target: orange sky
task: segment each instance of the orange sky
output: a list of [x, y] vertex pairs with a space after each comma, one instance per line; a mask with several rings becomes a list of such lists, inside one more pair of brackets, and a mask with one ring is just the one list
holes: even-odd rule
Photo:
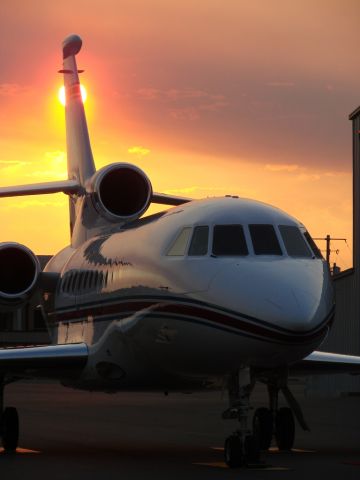
[[[345, 268], [351, 266], [352, 220], [351, 126], [346, 116], [360, 104], [360, 64], [358, 60], [358, 25], [360, 6], [359, 0], [306, 0], [302, 2], [283, 0], [201, 0], [197, 1], [139, 0], [63, 0], [57, 4], [43, 0], [13, 0], [0, 6], [0, 169], [2, 185], [37, 182], [66, 178], [64, 112], [56, 97], [63, 78], [55, 72], [61, 67], [61, 42], [68, 33], [81, 34], [84, 44], [78, 60], [89, 95], [86, 106], [93, 151], [97, 167], [116, 161], [134, 162], [147, 172], [155, 190], [198, 198], [231, 193], [254, 198], [276, 205], [300, 219], [315, 236], [333, 235], [348, 238], [348, 244], [333, 243], [340, 251], [331, 258]], [[67, 197], [61, 195], [0, 200], [0, 213], [2, 221], [1, 239], [24, 242], [37, 253], [54, 253], [68, 243]]]

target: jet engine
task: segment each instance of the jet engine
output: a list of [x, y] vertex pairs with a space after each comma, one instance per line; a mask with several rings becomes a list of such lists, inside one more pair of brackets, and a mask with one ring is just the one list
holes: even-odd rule
[[139, 168], [134, 165], [126, 163], [115, 163], [104, 167], [95, 173], [90, 182], [90, 189], [88, 189], [96, 209], [100, 214], [108, 220], [113, 222], [117, 222], [121, 221], [126, 222], [139, 218], [147, 209], [151, 202], [152, 194], [152, 186], [150, 181], [144, 172]]
[[4, 306], [17, 306], [27, 300], [34, 291], [38, 283], [41, 270], [38, 258], [30, 249], [18, 243], [9, 242], [5, 243], [0, 243], [0, 303]]

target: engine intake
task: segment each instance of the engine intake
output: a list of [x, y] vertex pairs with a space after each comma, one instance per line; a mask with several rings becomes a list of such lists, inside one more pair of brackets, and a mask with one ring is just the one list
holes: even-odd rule
[[37, 284], [41, 270], [39, 262], [35, 254], [29, 249], [23, 245], [17, 243], [9, 242], [0, 244], [0, 303], [5, 304], [12, 305], [24, 302], [28, 299], [35, 288]]
[[150, 181], [144, 172], [139, 168], [133, 165], [125, 163], [117, 163], [105, 167], [96, 172], [91, 182], [90, 193], [94, 194], [95, 206], [98, 211], [110, 221], [129, 221], [140, 217], [147, 209], [150, 204], [152, 195], [152, 187]]

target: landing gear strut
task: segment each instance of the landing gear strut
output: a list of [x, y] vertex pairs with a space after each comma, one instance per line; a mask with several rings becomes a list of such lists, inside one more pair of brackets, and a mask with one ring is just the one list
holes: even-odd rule
[[3, 447], [6, 453], [15, 452], [18, 445], [19, 429], [19, 421], [18, 416], [17, 409], [13, 407], [8, 407], [4, 408], [4, 390], [5, 384], [3, 380], [0, 383], [0, 433]]
[[230, 436], [226, 439], [224, 450], [225, 461], [229, 467], [233, 468], [258, 463], [260, 455], [260, 448], [257, 436], [250, 431], [248, 425], [248, 418], [250, 407], [250, 395], [255, 385], [255, 380], [250, 378], [250, 374], [248, 369], [244, 369], [235, 372], [230, 376], [228, 385], [229, 397], [229, 407], [222, 415], [224, 419], [238, 419], [239, 423], [239, 428]]
[[[261, 450], [268, 450], [271, 444], [272, 438], [275, 437], [276, 442], [280, 450], [291, 450], [294, 444], [295, 434], [295, 416], [304, 431], [310, 430], [303, 416], [300, 406], [287, 385], [287, 371], [278, 371], [266, 377], [260, 377], [261, 381], [267, 384], [269, 396], [269, 400], [270, 408], [258, 408], [254, 414], [253, 423], [254, 432], [258, 437]], [[278, 398], [280, 390], [282, 392], [289, 406], [278, 408]]]
[[[232, 468], [259, 463], [261, 450], [269, 450], [273, 436], [280, 450], [291, 450], [294, 444], [295, 432], [295, 417], [305, 432], [310, 430], [303, 416], [300, 406], [287, 385], [288, 377], [287, 369], [268, 370], [259, 372], [244, 368], [234, 372], [230, 375], [228, 383], [229, 401], [229, 407], [222, 415], [223, 419], [238, 419], [239, 427], [233, 434], [226, 439], [224, 452], [227, 465]], [[266, 384], [268, 388], [270, 408], [257, 408], [253, 418], [252, 432], [249, 428], [248, 421], [250, 406], [250, 395], [254, 388], [257, 379]], [[278, 397], [281, 390], [289, 406], [278, 408]]]

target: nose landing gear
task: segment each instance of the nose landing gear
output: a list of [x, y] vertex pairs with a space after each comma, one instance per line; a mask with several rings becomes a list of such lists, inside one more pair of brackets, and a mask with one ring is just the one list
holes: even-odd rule
[[228, 392], [229, 390], [229, 407], [222, 415], [223, 419], [238, 419], [240, 425], [238, 429], [230, 436], [225, 440], [224, 455], [226, 464], [231, 468], [239, 467], [259, 463], [260, 459], [260, 447], [258, 437], [251, 432], [248, 427], [248, 418], [250, 407], [250, 395], [255, 385], [255, 381], [251, 380], [248, 369], [233, 372], [229, 379]]

